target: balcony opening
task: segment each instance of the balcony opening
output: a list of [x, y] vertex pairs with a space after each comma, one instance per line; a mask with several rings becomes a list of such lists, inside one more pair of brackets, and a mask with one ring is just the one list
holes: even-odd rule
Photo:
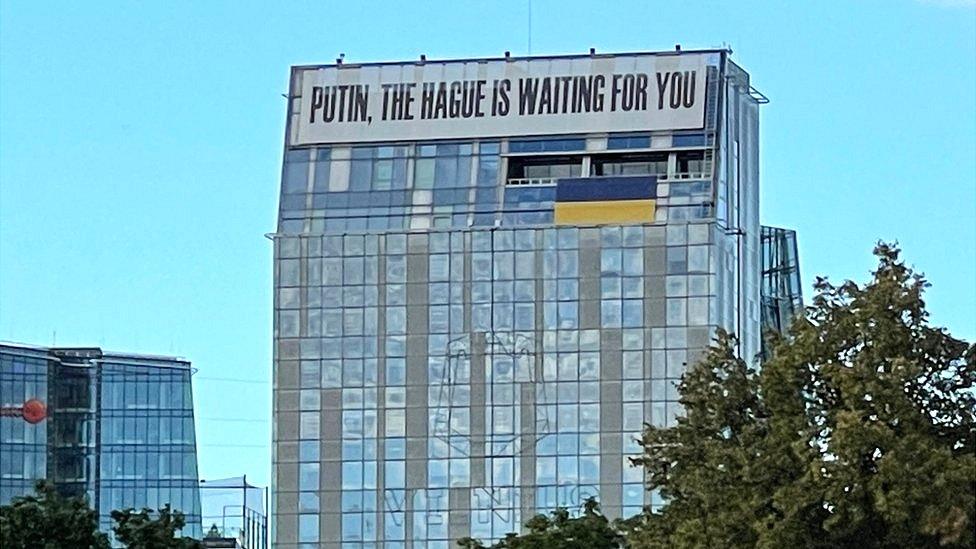
[[645, 153], [602, 155], [592, 157], [591, 170], [591, 175], [596, 176], [666, 175], [668, 170], [668, 152], [660, 153]]
[[507, 184], [515, 186], [526, 185], [554, 185], [559, 178], [580, 177], [582, 174], [583, 156], [555, 156], [521, 157], [509, 157], [508, 163]]
[[710, 177], [711, 173], [711, 154], [706, 155], [706, 151], [702, 150], [696, 151], [681, 151], [676, 153], [675, 179], [697, 179]]

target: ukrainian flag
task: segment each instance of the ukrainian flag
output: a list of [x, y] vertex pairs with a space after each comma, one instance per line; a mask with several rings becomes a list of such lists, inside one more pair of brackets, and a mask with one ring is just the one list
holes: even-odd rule
[[554, 220], [556, 225], [602, 224], [624, 224], [653, 222], [655, 213], [656, 178], [652, 176], [620, 176], [561, 179], [557, 181], [556, 196], [554, 207]]

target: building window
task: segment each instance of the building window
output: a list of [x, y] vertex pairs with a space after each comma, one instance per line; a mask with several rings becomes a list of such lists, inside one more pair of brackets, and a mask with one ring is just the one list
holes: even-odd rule
[[592, 157], [591, 170], [592, 175], [597, 176], [658, 175], [666, 175], [668, 170], [668, 153], [647, 153], [641, 154], [597, 155]]
[[553, 185], [558, 178], [580, 177], [582, 173], [582, 165], [583, 161], [581, 156], [540, 156], [536, 157], [509, 157], [507, 181], [508, 185]]
[[316, 514], [301, 514], [299, 517], [299, 529], [298, 536], [300, 542], [317, 542], [319, 539], [319, 516]]
[[695, 151], [680, 151], [676, 153], [675, 178], [696, 178], [709, 177], [711, 170], [710, 155], [706, 155], [706, 151], [700, 150]]
[[369, 147], [353, 147], [349, 168], [349, 190], [354, 192], [383, 191], [406, 189], [407, 185], [406, 159], [408, 150], [406, 146], [373, 146]]
[[554, 139], [532, 140], [514, 140], [509, 143], [509, 151], [513, 153], [542, 152], [579, 151], [586, 149], [586, 140], [578, 138], [572, 138], [568, 139]]
[[607, 149], [611, 150], [616, 149], [629, 149], [650, 148], [651, 144], [651, 139], [649, 135], [637, 136], [618, 135], [608, 137], [607, 142]]

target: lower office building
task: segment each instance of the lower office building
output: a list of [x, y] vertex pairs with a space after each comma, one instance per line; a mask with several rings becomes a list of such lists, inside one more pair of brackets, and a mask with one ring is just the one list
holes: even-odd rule
[[7, 504], [15, 497], [32, 493], [35, 483], [42, 478], [51, 481], [62, 495], [84, 497], [98, 513], [99, 528], [112, 538], [112, 510], [131, 508], [158, 508], [168, 504], [185, 514], [186, 524], [181, 535], [201, 538], [201, 521], [190, 363], [175, 358], [106, 352], [96, 348], [46, 348], [14, 344], [0, 344], [0, 403], [4, 411], [0, 423], [0, 504]]
[[[490, 542], [520, 529], [531, 516], [596, 497], [609, 518], [629, 516], [662, 502], [644, 487], [644, 471], [629, 464], [644, 424], [671, 425], [682, 412], [676, 385], [689, 364], [698, 359], [719, 327], [738, 335], [740, 356], [757, 361], [762, 349], [763, 234], [759, 221], [759, 107], [766, 100], [724, 50], [543, 57], [325, 65], [292, 68], [278, 228], [274, 234], [275, 314], [272, 543], [277, 548], [425, 547], [446, 549], [466, 535]], [[790, 290], [772, 279], [787, 273], [769, 263], [770, 288]]]
[[250, 484], [245, 476], [220, 479], [200, 480], [200, 494], [204, 535], [202, 542], [205, 547], [227, 547], [239, 549], [268, 549], [267, 498], [267, 489]]

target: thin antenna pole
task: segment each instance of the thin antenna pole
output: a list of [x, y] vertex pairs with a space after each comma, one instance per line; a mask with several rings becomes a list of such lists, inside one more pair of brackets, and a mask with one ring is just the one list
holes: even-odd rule
[[528, 55], [531, 55], [532, 51], [532, 0], [528, 0], [528, 18], [527, 43]]

